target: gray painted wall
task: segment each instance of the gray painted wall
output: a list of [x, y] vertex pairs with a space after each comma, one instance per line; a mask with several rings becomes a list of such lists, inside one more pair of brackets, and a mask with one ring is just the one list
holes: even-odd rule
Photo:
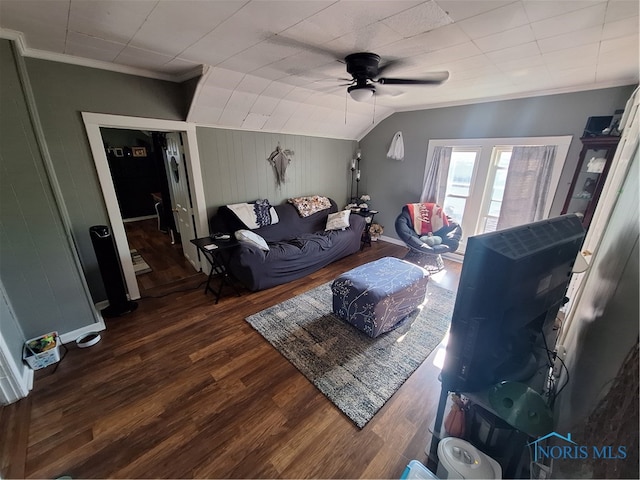
[[37, 142], [20, 81], [10, 42], [0, 40], [0, 64], [2, 68], [2, 87], [0, 91], [0, 130], [2, 137], [0, 150], [0, 278], [23, 333], [28, 339], [54, 330], [65, 333], [94, 323], [93, 306], [87, 296], [74, 260], [71, 248]]
[[72, 223], [73, 234], [94, 301], [103, 301], [106, 297], [89, 234], [89, 228], [94, 225], [109, 223], [93, 160], [81, 116], [81, 112], [103, 113], [172, 120], [184, 120], [188, 107], [184, 85], [141, 77], [36, 59], [25, 58], [43, 128], [55, 170]]
[[[356, 149], [356, 141], [331, 139], [294, 135], [276, 134], [197, 127], [197, 133], [206, 201], [209, 217], [222, 205], [265, 198], [275, 205], [291, 197], [317, 194], [332, 197], [341, 208], [346, 204], [349, 195], [350, 161]], [[277, 187], [275, 171], [267, 159], [279, 143], [283, 149], [289, 149], [295, 152], [286, 171], [286, 182], [281, 186]]]
[[[581, 149], [580, 137], [589, 116], [610, 115], [617, 109], [623, 108], [634, 87], [629, 86], [589, 91], [444, 108], [397, 113], [387, 118], [361, 140], [360, 144], [364, 160], [361, 164], [364, 188], [372, 197], [371, 207], [381, 212], [375, 219], [385, 227], [385, 235], [397, 238], [393, 223], [403, 204], [419, 201], [425, 171], [428, 142], [432, 139], [488, 138], [573, 135], [572, 141], [552, 209], [552, 214], [560, 214]], [[405, 161], [399, 162], [387, 159], [386, 154], [393, 136], [398, 131], [402, 131], [405, 144]], [[437, 96], [437, 88], [432, 93]]]

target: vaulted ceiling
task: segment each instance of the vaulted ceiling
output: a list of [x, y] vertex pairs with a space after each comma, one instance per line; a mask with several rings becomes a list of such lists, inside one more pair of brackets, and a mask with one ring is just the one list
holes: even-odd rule
[[[187, 120], [206, 125], [343, 138], [361, 138], [373, 125], [394, 112], [483, 101], [598, 88], [638, 83], [638, 0], [555, 1], [511, 0], [381, 0], [377, 1], [253, 0], [0, 0], [0, 36], [18, 39], [26, 56], [65, 61], [177, 81], [181, 81], [204, 71]], [[381, 63], [395, 61], [388, 76], [406, 78], [422, 77], [433, 71], [449, 71], [450, 77], [443, 85], [375, 85], [377, 95], [363, 103], [346, 96], [349, 76], [339, 59], [352, 52], [375, 52], [383, 58]]]

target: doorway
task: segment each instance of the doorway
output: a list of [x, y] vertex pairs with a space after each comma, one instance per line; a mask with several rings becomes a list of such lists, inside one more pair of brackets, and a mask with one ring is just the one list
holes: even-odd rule
[[[147, 132], [176, 132], [181, 136], [182, 160], [180, 166], [184, 172], [185, 182], [191, 205], [185, 207], [190, 216], [194, 230], [198, 236], [207, 236], [209, 231], [196, 135], [195, 125], [187, 122], [131, 117], [83, 112], [82, 116], [103, 194], [108, 217], [121, 266], [124, 276], [129, 298], [133, 300], [140, 298], [140, 293], [125, 227], [107, 157], [107, 150], [104, 146], [100, 128], [110, 128], [139, 130]], [[201, 269], [199, 258], [196, 253], [189, 261], [197, 271]], [[188, 242], [189, 238], [183, 241], [185, 246]]]
[[110, 170], [139, 288], [143, 291], [185, 279], [198, 273], [196, 252], [189, 240], [196, 237], [192, 215], [192, 202], [187, 188], [188, 180], [182, 149], [182, 140], [179, 132], [156, 132], [128, 129], [100, 128]]

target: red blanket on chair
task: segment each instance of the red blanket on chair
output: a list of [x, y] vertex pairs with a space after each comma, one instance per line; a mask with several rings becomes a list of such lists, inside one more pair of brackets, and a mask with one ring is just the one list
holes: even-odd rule
[[414, 230], [420, 236], [435, 232], [446, 226], [449, 226], [449, 221], [442, 207], [434, 203], [415, 203], [406, 205], [410, 214]]

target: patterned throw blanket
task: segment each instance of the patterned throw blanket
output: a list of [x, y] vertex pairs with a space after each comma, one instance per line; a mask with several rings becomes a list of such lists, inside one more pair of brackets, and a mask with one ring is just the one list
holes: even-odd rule
[[430, 233], [436, 232], [442, 228], [449, 225], [449, 221], [442, 207], [434, 203], [415, 203], [406, 205], [411, 218], [414, 230], [419, 235], [426, 235]]
[[331, 207], [331, 201], [327, 197], [314, 195], [316, 196], [309, 196], [303, 197], [291, 198], [287, 201], [294, 205], [301, 217], [306, 217], [323, 210]]
[[274, 208], [270, 205], [268, 199], [258, 200], [254, 203], [245, 203], [231, 204], [226, 206], [250, 229], [254, 229], [269, 225], [274, 224], [279, 222], [279, 218]]

